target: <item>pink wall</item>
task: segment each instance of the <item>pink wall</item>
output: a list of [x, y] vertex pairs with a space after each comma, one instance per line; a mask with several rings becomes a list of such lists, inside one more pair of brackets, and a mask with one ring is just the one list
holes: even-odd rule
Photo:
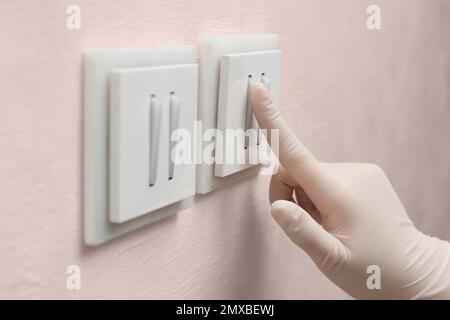
[[[127, 47], [185, 42], [198, 44], [203, 35], [236, 32], [274, 32], [279, 34], [283, 57], [281, 108], [291, 126], [320, 158], [327, 161], [371, 161], [379, 163], [388, 174], [417, 226], [428, 233], [450, 240], [450, 139], [450, 2], [446, 0], [340, 0], [259, 1], [255, 0], [123, 1], [50, 1], [2, 0], [0, 4], [1, 73], [0, 82], [0, 298], [346, 298], [344, 294], [320, 274], [304, 253], [291, 244], [270, 217], [267, 196], [268, 177], [258, 177], [198, 198], [193, 208], [95, 249], [82, 246], [81, 204], [82, 150], [81, 55], [84, 49], [95, 47]], [[382, 31], [367, 31], [365, 8], [374, 2], [382, 8]], [[82, 12], [82, 31], [67, 31], [65, 9], [70, 4], [80, 5]], [[82, 290], [66, 290], [66, 265], [79, 264], [82, 270]]]

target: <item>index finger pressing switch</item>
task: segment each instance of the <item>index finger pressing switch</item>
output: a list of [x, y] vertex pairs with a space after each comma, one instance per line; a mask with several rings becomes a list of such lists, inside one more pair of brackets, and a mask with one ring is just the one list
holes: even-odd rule
[[182, 64], [178, 65], [114, 70], [110, 76], [110, 138], [109, 221], [116, 223], [121, 223], [165, 207], [195, 195], [195, 165], [193, 160], [174, 165], [173, 153], [178, 141], [177, 133], [178, 129], [189, 132], [190, 141], [183, 141], [180, 146], [192, 149], [183, 151], [194, 155], [194, 124], [196, 119], [197, 101], [197, 64]]

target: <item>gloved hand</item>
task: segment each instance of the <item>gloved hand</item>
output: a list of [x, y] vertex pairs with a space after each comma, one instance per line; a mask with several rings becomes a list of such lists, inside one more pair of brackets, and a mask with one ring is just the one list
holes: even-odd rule
[[251, 101], [257, 121], [261, 127], [269, 132], [273, 129], [279, 129], [279, 160], [281, 164], [278, 173], [272, 177], [270, 185], [270, 200], [272, 204], [272, 215], [290, 239], [307, 253], [325, 276], [353, 297], [363, 299], [450, 299], [450, 244], [445, 241], [425, 235], [416, 229], [382, 169], [376, 165], [367, 163], [323, 163], [318, 161], [296, 137], [288, 127], [274, 104], [270, 95], [262, 84], [254, 82], [251, 89]]

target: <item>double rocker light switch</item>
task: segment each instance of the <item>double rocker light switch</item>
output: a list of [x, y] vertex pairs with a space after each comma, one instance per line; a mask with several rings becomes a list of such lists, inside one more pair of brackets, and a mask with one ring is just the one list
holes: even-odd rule
[[[258, 34], [236, 34], [205, 37], [202, 42], [200, 50], [201, 58], [199, 88], [199, 119], [202, 123], [202, 135], [198, 135], [198, 148], [203, 148], [203, 152], [208, 152], [212, 144], [214, 148], [214, 162], [204, 162], [197, 167], [196, 179], [196, 193], [204, 194], [231, 184], [235, 184], [241, 179], [260, 173], [262, 167], [266, 173], [273, 161], [267, 166], [268, 153], [264, 152], [267, 148], [264, 137], [257, 128], [248, 95], [251, 82], [262, 82], [271, 93], [275, 102], [277, 102], [279, 89], [281, 52], [278, 48], [278, 35], [266, 33]], [[208, 133], [217, 129], [215, 138], [211, 144]], [[254, 129], [248, 136], [244, 134], [250, 129]], [[256, 133], [256, 139], [251, 139]], [[257, 165], [264, 162], [264, 166]]]
[[161, 47], [97, 49], [89, 50], [84, 54], [84, 220], [85, 242], [89, 245], [97, 245], [192, 206], [195, 189], [195, 165], [193, 160], [195, 145], [194, 124], [197, 117], [197, 65], [195, 61], [195, 49], [191, 44]]
[[[110, 76], [110, 185], [109, 215], [112, 222], [121, 223], [193, 195], [195, 191], [195, 170], [193, 158], [194, 123], [196, 119], [197, 89], [197, 66], [193, 64], [114, 70]], [[177, 159], [177, 153], [189, 153], [181, 160]], [[180, 148], [176, 148], [179, 143]]]
[[249, 97], [251, 85], [255, 82], [261, 82], [271, 93], [274, 98], [278, 96], [280, 72], [281, 54], [280, 50], [262, 51], [222, 55], [220, 67], [220, 80], [217, 125], [218, 131], [222, 133], [220, 144], [216, 138], [216, 152], [215, 175], [219, 177], [225, 177], [256, 165], [260, 164], [260, 158], [267, 149], [266, 141], [258, 128]]

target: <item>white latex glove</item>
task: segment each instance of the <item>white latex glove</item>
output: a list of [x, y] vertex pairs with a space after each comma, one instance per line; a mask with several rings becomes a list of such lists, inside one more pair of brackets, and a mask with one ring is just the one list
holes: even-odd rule
[[[450, 299], [450, 244], [445, 241], [425, 235], [416, 229], [406, 212], [384, 172], [377, 165], [366, 163], [323, 163], [318, 161], [295, 136], [283, 119], [264, 86], [258, 83], [253, 83], [251, 91], [251, 100], [258, 123], [264, 129], [279, 129], [279, 158], [281, 165], [277, 174], [273, 176], [270, 185], [270, 200], [272, 204], [272, 215], [290, 239], [307, 253], [322, 272], [339, 287], [355, 298], [370, 299]], [[381, 289], [368, 289], [367, 281], [373, 271], [369, 267], [374, 265], [379, 267]]]

